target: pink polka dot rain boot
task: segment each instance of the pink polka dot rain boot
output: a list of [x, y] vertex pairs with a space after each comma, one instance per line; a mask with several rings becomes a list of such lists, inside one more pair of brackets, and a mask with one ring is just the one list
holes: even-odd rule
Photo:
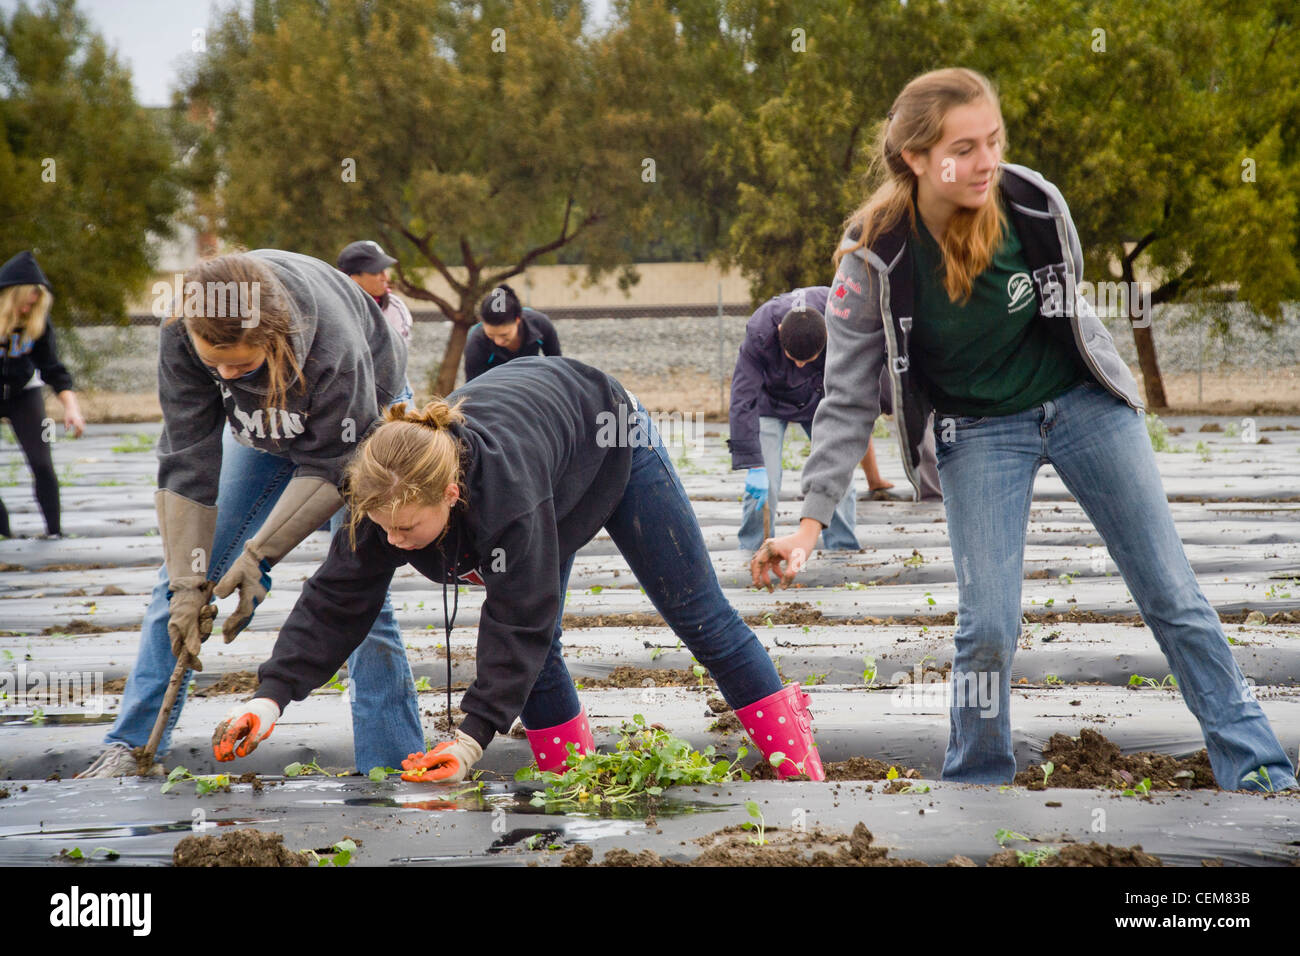
[[812, 734], [811, 717], [806, 707], [810, 697], [803, 693], [797, 682], [776, 693], [736, 710], [736, 716], [742, 723], [748, 735], [766, 760], [776, 753], [783, 753], [787, 758], [778, 769], [780, 777], [789, 777], [804, 773], [812, 780], [821, 781], [826, 778]]
[[583, 705], [577, 716], [562, 724], [547, 728], [535, 730], [524, 728], [539, 770], [563, 773], [566, 767], [568, 743], [574, 743], [579, 754], [595, 752], [594, 741]]

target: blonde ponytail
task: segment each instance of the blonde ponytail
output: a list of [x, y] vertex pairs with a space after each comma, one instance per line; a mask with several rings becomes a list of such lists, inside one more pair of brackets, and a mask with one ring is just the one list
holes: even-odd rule
[[[407, 505], [436, 506], [443, 501], [447, 484], [462, 485], [461, 457], [464, 447], [452, 430], [452, 426], [463, 425], [466, 419], [461, 410], [462, 400], [451, 406], [443, 399], [436, 399], [418, 410], [404, 403], [390, 407], [383, 413], [383, 423], [365, 439], [346, 467], [344, 477], [344, 495], [349, 508], [349, 541], [355, 549], [356, 530], [362, 519], [372, 512], [394, 513]], [[461, 488], [461, 500], [465, 500], [465, 490]]]

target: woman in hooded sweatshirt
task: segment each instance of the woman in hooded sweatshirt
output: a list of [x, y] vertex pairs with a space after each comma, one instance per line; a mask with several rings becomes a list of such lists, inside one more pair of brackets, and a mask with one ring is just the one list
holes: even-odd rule
[[1081, 293], [1082, 257], [1078, 235], [1059, 190], [1033, 170], [1001, 162], [1006, 136], [996, 94], [986, 77], [966, 69], [945, 69], [917, 77], [898, 95], [876, 141], [883, 182], [851, 217], [835, 258], [837, 270], [827, 311], [826, 393], [813, 424], [815, 440], [803, 473], [804, 508], [799, 532], [766, 542], [751, 564], [756, 586], [775, 573], [789, 584], [846, 487], [879, 411], [879, 372], [888, 362], [904, 465], [913, 473], [930, 411], [958, 590], [949, 738], [942, 779], [983, 784], [1010, 784], [1016, 769], [1010, 730], [1010, 674], [1019, 631], [1024, 550], [1035, 473], [1049, 462], [1102, 537], [1201, 726], [1216, 779], [1223, 789], [1251, 788], [1296, 786], [1292, 765], [1232, 656], [1217, 615], [1199, 589], [1172, 518], [1143, 419], [1137, 386], [1106, 329]]
[[[188, 652], [195, 665], [217, 609], [210, 599], [239, 591], [239, 604], [222, 629], [227, 643], [245, 626], [271, 586], [270, 568], [325, 520], [337, 531], [343, 518], [337, 484], [356, 443], [390, 403], [410, 397], [404, 392], [406, 348], [369, 295], [327, 263], [289, 252], [262, 250], [218, 257], [192, 268], [159, 337], [159, 391], [164, 423], [158, 446], [159, 468], [156, 502], [165, 560], [142, 626], [140, 650], [125, 690], [119, 717], [105, 739], [109, 747], [82, 776], [115, 776], [136, 772], [130, 749], [147, 743], [179, 653]], [[385, 588], [376, 606], [376, 615], [348, 660], [356, 765], [363, 773], [376, 766], [391, 766], [424, 743], [414, 684]], [[183, 703], [187, 676], [158, 749], [164, 755]]]
[[[42, 433], [45, 416], [42, 382], [53, 389], [64, 406], [66, 428], [80, 438], [85, 425], [73, 387], [72, 378], [57, 356], [53, 324], [48, 319], [52, 298], [50, 285], [30, 250], [13, 256], [0, 269], [0, 420], [8, 419], [32, 471], [35, 495], [49, 536], [61, 536], [59, 487], [49, 442]], [[0, 501], [0, 538], [12, 535], [8, 513]]]
[[304, 699], [357, 646], [377, 612], [395, 569], [407, 563], [435, 582], [484, 584], [486, 593], [478, 621], [477, 674], [459, 706], [467, 714], [453, 738], [403, 762], [407, 779], [462, 780], [497, 733], [506, 733], [519, 715], [541, 770], [564, 767], [570, 743], [581, 753], [593, 749], [592, 733], [561, 654], [561, 623], [566, 589], [575, 554], [603, 525], [666, 623], [710, 672], [763, 755], [783, 754], [778, 771], [823, 779], [803, 694], [795, 684], [784, 688], [770, 658], [721, 591], [690, 502], [645, 409], [607, 374], [567, 358], [524, 357], [476, 379], [420, 412], [391, 409], [348, 466], [345, 487], [354, 541], [336, 534], [328, 558], [309, 581], [277, 640], [272, 658], [261, 666], [256, 698], [231, 710], [212, 738], [217, 760], [245, 756], [265, 738], [289, 701]]

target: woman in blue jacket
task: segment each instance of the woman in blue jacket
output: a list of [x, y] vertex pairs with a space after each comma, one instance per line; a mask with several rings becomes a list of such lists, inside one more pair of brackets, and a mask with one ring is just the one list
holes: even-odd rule
[[1099, 531], [1201, 727], [1216, 778], [1223, 789], [1256, 788], [1264, 770], [1275, 789], [1297, 786], [1291, 763], [1230, 652], [1217, 615], [1200, 590], [1171, 516], [1149, 441], [1137, 386], [1104, 326], [1078, 291], [1083, 261], [1077, 233], [1060, 192], [1034, 171], [1001, 162], [1006, 135], [996, 94], [986, 78], [968, 69], [944, 69], [915, 78], [897, 97], [876, 143], [882, 183], [848, 221], [827, 311], [828, 338], [825, 395], [813, 424], [814, 447], [802, 473], [805, 499], [799, 532], [766, 542], [751, 564], [756, 586], [775, 573], [788, 585], [829, 519], [860, 457], [879, 407], [878, 377], [886, 362], [898, 408], [896, 418], [905, 467], [914, 474], [926, 418], [933, 411], [938, 464], [959, 588], [949, 735], [943, 779], [1001, 785], [1016, 772], [1009, 718], [1010, 670], [1019, 630], [1024, 547], [1035, 473], [1049, 462]]

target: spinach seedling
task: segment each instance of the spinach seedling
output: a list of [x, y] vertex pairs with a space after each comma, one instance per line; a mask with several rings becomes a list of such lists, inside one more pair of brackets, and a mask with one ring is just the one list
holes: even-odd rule
[[757, 830], [757, 836], [749, 836], [749, 842], [760, 846], [765, 845], [769, 842], [765, 838], [765, 822], [759, 806], [756, 801], [751, 800], [746, 802], [746, 809], [749, 815], [757, 820], [757, 822], [747, 821], [740, 825], [744, 830]]
[[196, 795], [200, 797], [208, 793], [220, 790], [229, 791], [230, 779], [229, 774], [203, 775], [195, 776], [182, 766], [178, 766], [171, 771], [161, 788], [161, 793], [167, 793], [181, 782], [190, 781], [194, 782]]
[[1017, 850], [1016, 853], [1019, 864], [1026, 867], [1035, 867], [1041, 864], [1045, 860], [1060, 853], [1059, 849], [1052, 847], [1041, 847], [1031, 851], [1025, 851]]

